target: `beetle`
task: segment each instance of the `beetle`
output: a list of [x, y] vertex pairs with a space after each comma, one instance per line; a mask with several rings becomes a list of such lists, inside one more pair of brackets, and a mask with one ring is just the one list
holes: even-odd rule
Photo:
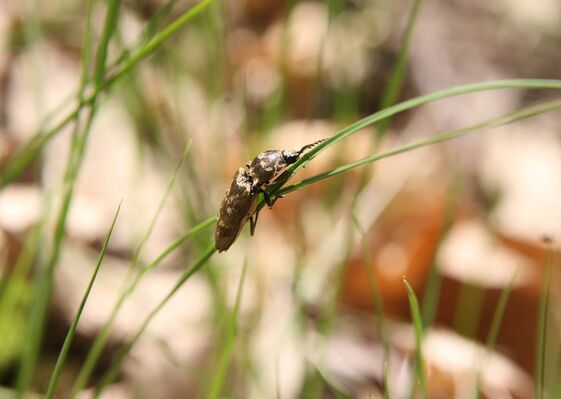
[[272, 200], [265, 189], [284, 171], [287, 166], [294, 163], [299, 159], [303, 152], [325, 141], [325, 138], [304, 146], [299, 150], [270, 150], [260, 153], [252, 160], [245, 164], [246, 169], [241, 167], [236, 171], [229, 188], [226, 192], [220, 206], [215, 233], [215, 247], [220, 252], [227, 250], [237, 238], [242, 228], [249, 219], [250, 222], [250, 234], [254, 235], [258, 215], [257, 206], [259, 194], [263, 193], [265, 201], [271, 208], [278, 197]]

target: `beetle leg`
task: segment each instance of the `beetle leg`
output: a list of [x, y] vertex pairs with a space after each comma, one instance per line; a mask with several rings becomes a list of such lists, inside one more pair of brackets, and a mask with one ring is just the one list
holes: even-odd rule
[[250, 235], [253, 236], [254, 234], [257, 222], [259, 211], [257, 211], [249, 218], [250, 224]]
[[264, 196], [265, 202], [270, 209], [279, 198], [283, 198], [284, 197], [280, 195], [275, 197], [276, 198], [272, 199], [266, 190], [263, 189], [261, 190]]

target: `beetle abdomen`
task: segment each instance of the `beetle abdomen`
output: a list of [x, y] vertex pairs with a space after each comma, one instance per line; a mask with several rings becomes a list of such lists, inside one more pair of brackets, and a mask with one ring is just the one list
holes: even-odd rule
[[254, 212], [256, 208], [258, 194], [252, 193], [252, 179], [250, 174], [242, 168], [239, 168], [234, 176], [230, 187], [227, 191], [220, 207], [215, 233], [215, 247], [220, 252], [228, 249], [238, 236], [243, 226]]

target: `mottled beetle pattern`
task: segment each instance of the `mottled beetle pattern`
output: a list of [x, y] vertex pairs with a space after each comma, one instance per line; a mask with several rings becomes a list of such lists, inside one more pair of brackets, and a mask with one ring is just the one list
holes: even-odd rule
[[303, 152], [315, 146], [325, 140], [320, 140], [303, 147], [299, 150], [268, 150], [257, 155], [253, 160], [246, 163], [246, 168], [240, 167], [236, 172], [220, 206], [215, 233], [215, 247], [220, 252], [227, 250], [237, 238], [242, 228], [249, 219], [250, 222], [250, 232], [252, 236], [257, 222], [258, 212], [256, 212], [258, 196], [262, 192], [269, 208], [274, 204], [265, 189], [282, 173], [287, 166], [296, 162]]

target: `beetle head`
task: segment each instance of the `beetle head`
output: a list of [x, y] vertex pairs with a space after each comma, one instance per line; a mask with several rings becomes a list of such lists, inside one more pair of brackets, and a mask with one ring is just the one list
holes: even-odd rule
[[283, 150], [281, 153], [287, 165], [289, 165], [295, 163], [298, 159], [301, 153], [301, 151], [295, 150]]

